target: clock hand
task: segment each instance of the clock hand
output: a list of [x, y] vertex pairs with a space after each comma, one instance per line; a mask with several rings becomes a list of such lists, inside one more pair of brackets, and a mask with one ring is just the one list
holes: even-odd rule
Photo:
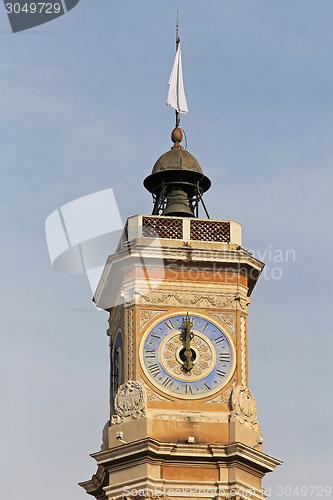
[[192, 353], [190, 345], [190, 342], [193, 337], [193, 333], [191, 331], [193, 324], [190, 319], [188, 312], [185, 318], [183, 318], [182, 327], [184, 331], [185, 341], [185, 348], [184, 355], [186, 359], [184, 360], [183, 365], [184, 366], [186, 370], [190, 371], [193, 366], [192, 357]]

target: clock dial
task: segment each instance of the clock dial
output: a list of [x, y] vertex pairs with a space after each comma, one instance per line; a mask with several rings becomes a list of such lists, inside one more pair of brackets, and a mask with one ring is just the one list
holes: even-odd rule
[[162, 320], [147, 332], [142, 339], [140, 353], [140, 359], [144, 372], [153, 384], [166, 393], [185, 399], [193, 399], [205, 397], [218, 391], [229, 381], [234, 371], [235, 360], [234, 347], [227, 333], [214, 323], [202, 317], [183, 314]]

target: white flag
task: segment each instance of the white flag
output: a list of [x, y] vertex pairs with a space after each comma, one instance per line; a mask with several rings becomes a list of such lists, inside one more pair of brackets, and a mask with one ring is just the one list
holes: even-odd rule
[[179, 112], [184, 114], [188, 113], [188, 109], [184, 89], [182, 69], [180, 44], [179, 42], [174, 62], [168, 83], [169, 89], [167, 100], [167, 104], [171, 106]]

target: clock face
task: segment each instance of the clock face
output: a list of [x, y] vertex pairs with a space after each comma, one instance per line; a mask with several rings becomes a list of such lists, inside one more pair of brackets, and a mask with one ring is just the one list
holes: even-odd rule
[[183, 399], [191, 399], [202, 398], [218, 391], [229, 381], [234, 371], [235, 359], [234, 346], [227, 333], [210, 321], [202, 317], [191, 315], [186, 317], [186, 313], [181, 315], [169, 317], [161, 321], [146, 332], [141, 342], [140, 359], [143, 370], [152, 383], [165, 393], [173, 395]]

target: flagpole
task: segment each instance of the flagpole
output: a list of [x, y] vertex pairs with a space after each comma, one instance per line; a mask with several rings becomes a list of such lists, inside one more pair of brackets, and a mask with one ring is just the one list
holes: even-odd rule
[[[178, 8], [177, 10], [177, 16], [176, 33], [176, 54], [177, 52], [180, 41], [179, 34], [178, 15]], [[180, 121], [180, 114], [177, 110], [175, 111], [176, 115], [176, 127], [179, 127]]]
[[182, 71], [181, 54], [180, 39], [179, 35], [178, 12], [177, 10], [176, 37], [176, 54], [169, 79], [168, 83], [169, 89], [167, 99], [167, 104], [174, 108], [176, 112], [176, 128], [180, 127], [179, 126], [181, 113], [188, 114], [188, 109], [184, 90], [183, 75]]

